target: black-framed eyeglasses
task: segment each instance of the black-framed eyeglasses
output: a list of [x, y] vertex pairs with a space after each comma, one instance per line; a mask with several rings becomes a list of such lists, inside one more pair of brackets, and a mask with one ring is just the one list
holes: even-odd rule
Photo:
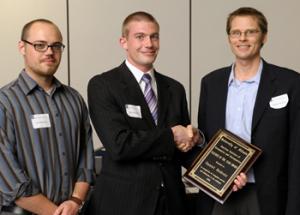
[[28, 44], [33, 46], [36, 51], [41, 52], [46, 52], [50, 46], [50, 48], [51, 48], [53, 52], [63, 52], [63, 51], [65, 47], [65, 45], [59, 42], [54, 43], [50, 45], [47, 42], [43, 41], [33, 42], [33, 43], [26, 40], [21, 40], [24, 42]]

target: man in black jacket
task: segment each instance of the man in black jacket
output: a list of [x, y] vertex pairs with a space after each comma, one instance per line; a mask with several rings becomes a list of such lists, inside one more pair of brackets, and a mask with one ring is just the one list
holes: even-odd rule
[[196, 214], [207, 215], [229, 215], [233, 214], [244, 215], [290, 215], [299, 214], [300, 208], [299, 200], [300, 196], [300, 164], [299, 155], [300, 151], [299, 132], [300, 85], [299, 74], [291, 70], [273, 65], [266, 62], [260, 57], [260, 51], [267, 39], [267, 21], [262, 13], [253, 8], [240, 8], [229, 15], [227, 22], [227, 28], [228, 40], [236, 60], [231, 66], [214, 71], [202, 79], [198, 121], [199, 127], [203, 132], [208, 141], [218, 129], [225, 128], [262, 149], [262, 154], [248, 174], [248, 183], [242, 191], [232, 194], [226, 202], [222, 205], [215, 202], [204, 194], [200, 193], [197, 205], [198, 209]]

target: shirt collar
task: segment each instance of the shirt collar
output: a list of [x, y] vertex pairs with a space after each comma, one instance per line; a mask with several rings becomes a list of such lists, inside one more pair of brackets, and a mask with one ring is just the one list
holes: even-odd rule
[[[260, 62], [256, 75], [250, 79], [243, 82], [253, 83], [255, 83], [259, 84], [260, 80], [263, 67], [263, 62], [261, 59]], [[235, 64], [233, 63], [231, 67], [231, 70], [228, 82], [228, 86], [229, 86], [235, 81], [236, 81], [235, 77], [234, 76], [234, 72]]]
[[134, 76], [138, 83], [140, 83], [143, 75], [145, 74], [149, 74], [151, 76], [152, 80], [155, 80], [154, 71], [154, 69], [153, 68], [146, 72], [143, 72], [133, 65], [126, 59], [125, 63], [126, 65]]
[[[25, 70], [26, 69], [23, 69], [19, 76], [19, 79], [23, 79], [25, 83], [24, 85], [20, 85], [21, 88], [24, 92], [27, 95], [35, 89], [41, 89], [35, 80], [34, 80], [29, 76]], [[53, 82], [53, 92], [62, 87], [62, 83], [54, 77]]]

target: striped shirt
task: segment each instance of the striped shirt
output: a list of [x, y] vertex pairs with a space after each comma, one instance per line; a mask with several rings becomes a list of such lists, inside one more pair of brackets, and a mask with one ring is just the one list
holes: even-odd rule
[[72, 194], [75, 182], [81, 181], [91, 183], [93, 178], [93, 146], [91, 134], [91, 128], [87, 108], [82, 97], [72, 88], [62, 84], [56, 79], [54, 79], [54, 88], [49, 94], [39, 87], [35, 81], [29, 77], [25, 71], [23, 70], [17, 79], [0, 90], [0, 205], [9, 205], [13, 204], [14, 200], [20, 197], [29, 196], [41, 193], [56, 204], [59, 204], [69, 198]]

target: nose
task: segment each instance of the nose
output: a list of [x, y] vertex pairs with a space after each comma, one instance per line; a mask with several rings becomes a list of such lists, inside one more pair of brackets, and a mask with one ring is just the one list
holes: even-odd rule
[[150, 36], [146, 36], [148, 37], [145, 37], [144, 42], [145, 46], [148, 47], [152, 47], [153, 45], [153, 44], [152, 40]]
[[48, 46], [46, 51], [45, 54], [49, 55], [53, 55], [54, 54], [53, 47], [52, 46]]
[[247, 37], [245, 32], [241, 32], [241, 34], [239, 38], [240, 40], [244, 41]]

